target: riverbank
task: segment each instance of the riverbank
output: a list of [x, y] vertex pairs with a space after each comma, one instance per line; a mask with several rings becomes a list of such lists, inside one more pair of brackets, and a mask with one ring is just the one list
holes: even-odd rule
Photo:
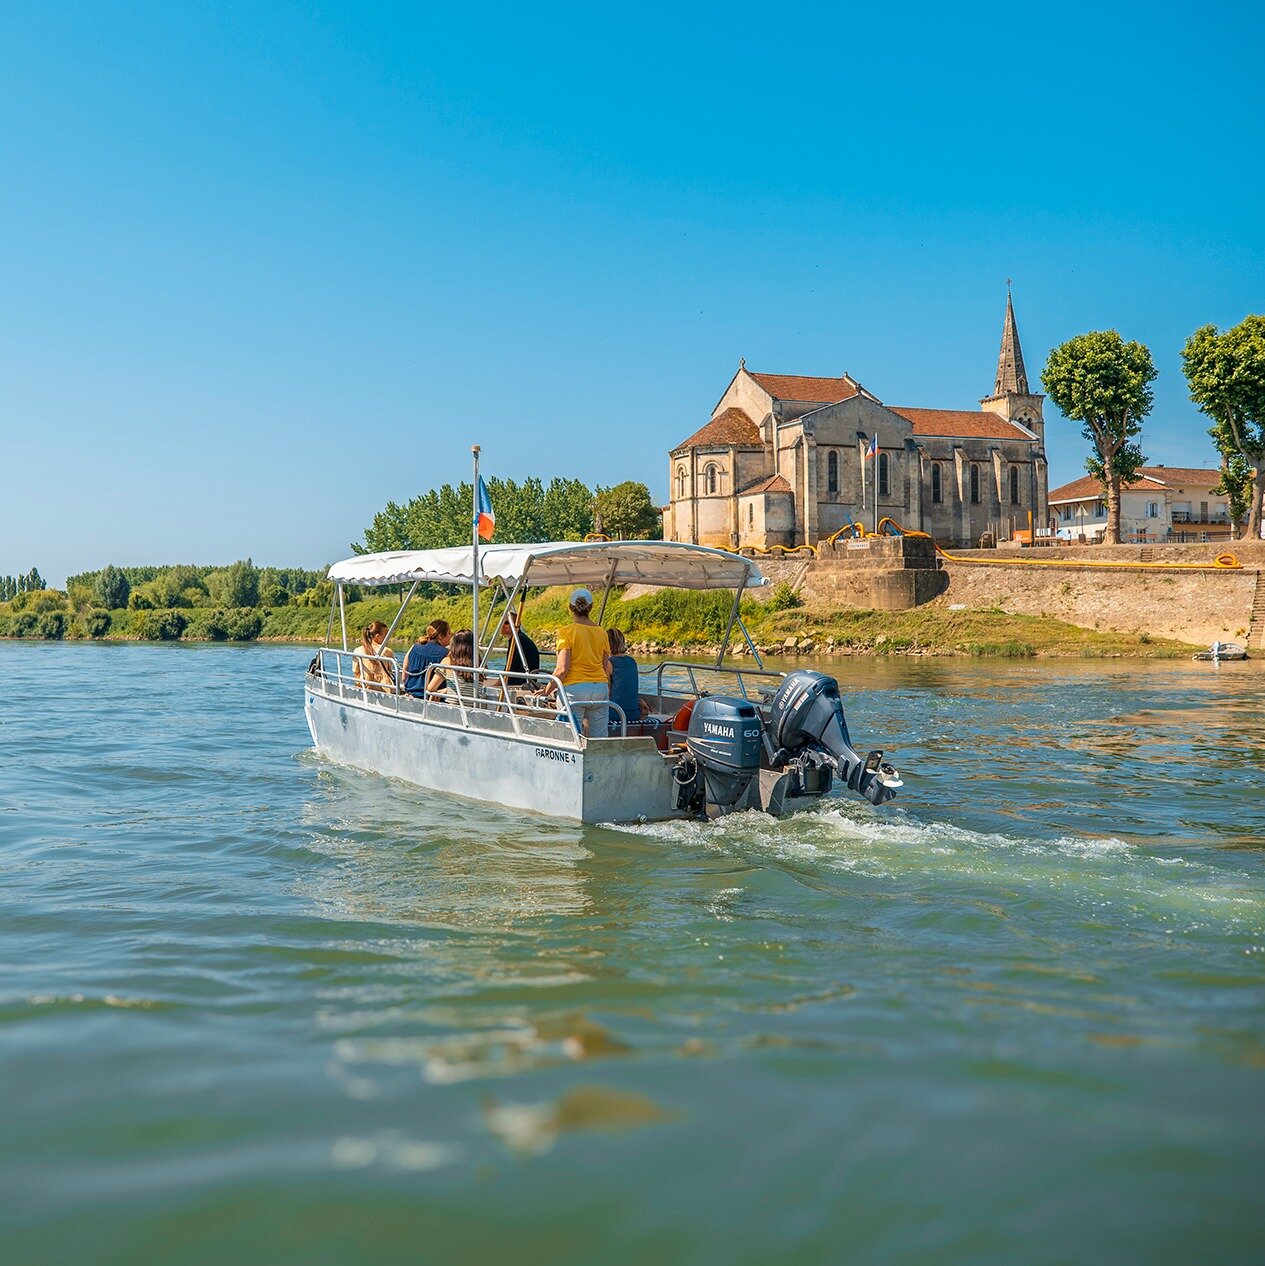
[[[1000, 609], [956, 610], [935, 606], [894, 613], [803, 602], [787, 588], [779, 587], [768, 600], [743, 602], [743, 618], [757, 647], [765, 654], [842, 656], [869, 655], [1089, 658], [1127, 657], [1157, 659], [1186, 657], [1192, 645], [1179, 641], [1083, 628], [1041, 616], [1006, 612]], [[50, 640], [147, 641], [259, 641], [319, 645], [330, 627], [329, 610], [294, 605], [230, 610], [110, 611], [33, 610], [13, 612], [0, 603], [0, 636]], [[625, 630], [636, 653], [714, 654], [724, 636], [731, 603], [729, 594], [662, 590], [626, 600], [612, 597], [603, 622]], [[443, 617], [455, 628], [470, 625], [470, 599], [445, 595], [412, 603], [393, 640], [398, 649], [423, 633], [427, 622]], [[552, 649], [555, 630], [567, 620], [564, 593], [552, 589], [527, 601], [523, 624], [543, 649]], [[349, 603], [345, 612], [350, 640], [372, 620], [391, 621], [398, 608], [398, 595]], [[731, 647], [740, 656], [748, 651], [738, 634]]]

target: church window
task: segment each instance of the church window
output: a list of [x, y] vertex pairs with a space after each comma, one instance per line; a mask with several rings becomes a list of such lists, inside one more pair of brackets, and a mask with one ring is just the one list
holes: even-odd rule
[[827, 464], [827, 473], [828, 493], [837, 494], [839, 490], [838, 457], [837, 452], [832, 450], [828, 453]]
[[934, 463], [931, 468], [931, 492], [932, 502], [938, 504], [942, 502], [943, 497], [942, 474], [941, 466], [937, 463]]
[[684, 466], [680, 466], [677, 471], [677, 494], [678, 498], [683, 500], [685, 496], [686, 476], [686, 472]]
[[718, 476], [717, 467], [713, 464], [709, 464], [705, 470], [705, 476], [707, 493], [713, 495], [717, 493], [718, 487]]
[[980, 470], [978, 464], [972, 464], [970, 468], [970, 500], [972, 504], [980, 504]]
[[1016, 506], [1020, 504], [1020, 474], [1018, 465], [1012, 465], [1010, 469], [1010, 500], [1011, 504]]
[[754, 529], [754, 503], [748, 503], [748, 529]]
[[889, 455], [882, 451], [878, 457], [878, 485], [879, 495], [885, 497], [890, 495]]

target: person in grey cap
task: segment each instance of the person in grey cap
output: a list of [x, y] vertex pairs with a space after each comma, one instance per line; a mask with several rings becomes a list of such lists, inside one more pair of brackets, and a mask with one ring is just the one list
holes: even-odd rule
[[588, 735], [592, 732], [605, 733], [607, 707], [598, 709], [596, 729], [591, 732], [590, 723], [595, 704], [605, 704], [609, 699], [610, 661], [607, 637], [604, 630], [589, 617], [594, 597], [587, 588], [578, 588], [572, 594], [569, 601], [572, 623], [559, 630], [556, 641], [557, 654], [555, 675], [562, 683], [575, 711], [580, 714], [584, 733]]

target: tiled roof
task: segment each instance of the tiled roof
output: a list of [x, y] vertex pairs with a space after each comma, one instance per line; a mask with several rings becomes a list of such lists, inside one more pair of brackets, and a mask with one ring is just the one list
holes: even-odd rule
[[[1187, 485], [1211, 488], [1220, 481], [1220, 471], [1194, 468], [1160, 467], [1140, 467], [1138, 479], [1122, 485], [1122, 491], [1157, 491]], [[1102, 483], [1092, 476], [1086, 475], [1050, 491], [1048, 497], [1049, 503], [1100, 499], [1106, 496]]]
[[821, 377], [747, 372], [773, 399], [829, 404], [848, 399], [859, 394], [859, 385], [846, 374], [840, 377]]
[[742, 496], [760, 493], [791, 493], [792, 489], [788, 481], [778, 473], [774, 475], [765, 477], [739, 490], [738, 495]]
[[1221, 481], [1221, 473], [1219, 469], [1190, 468], [1163, 466], [1142, 466], [1139, 473], [1160, 480], [1169, 487], [1187, 484], [1211, 488]]
[[694, 434], [674, 448], [674, 452], [681, 449], [714, 446], [763, 447], [758, 426], [745, 412], [735, 407], [731, 407], [710, 421]]
[[1027, 429], [988, 411], [930, 409], [889, 406], [892, 410], [910, 421], [915, 435], [970, 438], [1031, 439]]

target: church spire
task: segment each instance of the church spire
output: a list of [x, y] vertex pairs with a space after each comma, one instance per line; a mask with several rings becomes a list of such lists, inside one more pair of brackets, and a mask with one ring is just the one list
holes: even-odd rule
[[1009, 395], [1030, 395], [1013, 308], [1009, 278], [1006, 311], [994, 392], [994, 398]]

